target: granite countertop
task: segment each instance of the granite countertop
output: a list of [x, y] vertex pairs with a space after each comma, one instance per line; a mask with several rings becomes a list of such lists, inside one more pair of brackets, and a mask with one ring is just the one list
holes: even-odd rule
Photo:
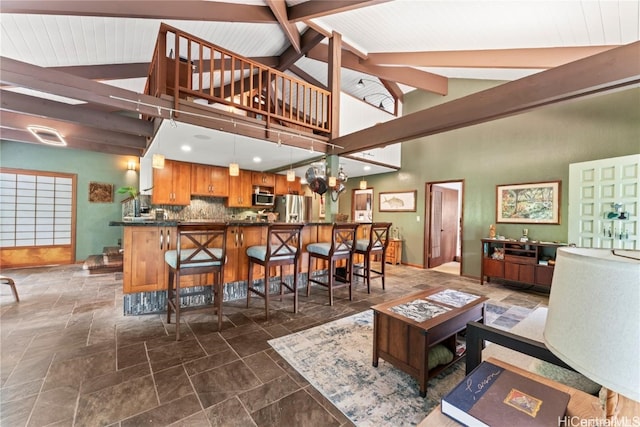
[[[225, 223], [230, 226], [269, 226], [269, 222], [243, 220], [228, 220], [230, 221], [208, 219], [190, 220], [183, 221], [179, 220], [164, 220], [142, 219], [144, 220], [128, 221], [110, 221], [109, 226], [152, 226], [175, 227], [181, 224], [221, 223]], [[329, 221], [311, 221], [302, 223], [305, 225], [313, 226], [326, 225], [333, 225], [333, 223]], [[357, 223], [360, 224], [370, 224], [368, 223]]]

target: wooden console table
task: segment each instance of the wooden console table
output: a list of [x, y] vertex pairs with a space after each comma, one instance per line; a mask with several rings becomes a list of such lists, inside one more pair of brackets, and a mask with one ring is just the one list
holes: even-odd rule
[[[439, 287], [410, 295], [372, 307], [374, 314], [373, 355], [373, 366], [377, 367], [379, 358], [382, 358], [398, 368], [418, 379], [420, 387], [419, 391], [421, 396], [426, 396], [427, 380], [458, 360], [464, 355], [456, 355], [456, 334], [466, 328], [467, 322], [483, 320], [484, 302], [489, 298], [454, 291]], [[428, 369], [429, 349], [442, 342], [455, 355], [449, 364], [438, 366], [430, 370]], [[459, 304], [441, 302], [441, 295], [453, 293], [457, 293]], [[475, 297], [472, 301], [465, 301], [464, 296]], [[428, 313], [438, 313], [433, 316]]]
[[547, 287], [551, 286], [554, 268], [553, 264], [555, 259], [557, 247], [566, 246], [560, 243], [522, 242], [514, 240], [482, 239], [481, 286], [486, 276], [488, 282], [492, 277], [511, 281]]
[[[572, 421], [564, 424], [566, 425], [596, 425], [594, 422], [598, 419], [602, 421], [603, 415], [603, 411], [600, 407], [598, 398], [581, 391], [522, 369], [497, 359], [489, 357], [488, 361], [494, 364], [540, 382], [567, 393], [571, 396], [567, 410], [567, 417], [577, 417], [575, 418], [566, 418]], [[418, 427], [454, 427], [462, 425], [441, 412], [441, 405], [438, 405], [427, 417], [418, 424]], [[584, 419], [584, 423], [579, 422]]]

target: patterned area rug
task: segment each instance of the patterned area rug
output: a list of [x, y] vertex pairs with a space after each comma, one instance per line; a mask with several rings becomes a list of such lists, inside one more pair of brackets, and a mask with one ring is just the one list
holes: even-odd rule
[[[359, 426], [410, 426], [418, 424], [440, 401], [443, 396], [464, 378], [464, 358], [428, 381], [427, 398], [420, 397], [416, 380], [380, 358], [377, 369], [372, 366], [373, 311], [368, 310], [363, 312], [316, 327], [268, 341], [270, 345], [302, 375], [354, 423]], [[515, 318], [503, 325], [502, 329], [509, 329], [525, 317], [531, 310], [519, 307], [492, 306], [488, 303], [486, 315], [493, 314], [493, 320], [511, 318], [510, 312], [516, 314]]]

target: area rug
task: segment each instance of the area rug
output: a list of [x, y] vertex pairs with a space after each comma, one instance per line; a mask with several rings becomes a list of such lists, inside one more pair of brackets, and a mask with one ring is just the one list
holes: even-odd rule
[[[306, 330], [271, 340], [269, 344], [298, 372], [350, 419], [356, 426], [412, 426], [417, 424], [438, 404], [443, 396], [464, 378], [465, 365], [463, 359], [429, 380], [426, 399], [419, 396], [419, 387], [416, 380], [380, 358], [377, 369], [372, 364], [373, 311], [368, 310], [357, 314]], [[496, 317], [505, 319], [505, 313], [511, 309], [496, 307], [502, 312]], [[519, 317], [531, 310], [521, 308], [517, 312]]]

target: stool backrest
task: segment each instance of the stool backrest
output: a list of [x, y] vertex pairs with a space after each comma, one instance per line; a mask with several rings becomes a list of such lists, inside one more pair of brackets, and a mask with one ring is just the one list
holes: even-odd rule
[[373, 222], [370, 229], [369, 241], [369, 245], [366, 251], [385, 251], [388, 245], [389, 235], [389, 231], [392, 224], [388, 222]]
[[293, 257], [297, 261], [301, 251], [301, 245], [300, 232], [304, 225], [300, 224], [283, 223], [275, 224], [271, 223], [268, 228], [266, 253], [265, 256], [265, 261], [269, 261], [269, 259], [279, 257]]
[[200, 267], [223, 266], [226, 260], [226, 245], [227, 225], [223, 223], [196, 223], [198, 224], [179, 225], [177, 228], [177, 238], [176, 249], [177, 255], [176, 266], [178, 269], [186, 267]]
[[332, 243], [329, 255], [332, 256], [336, 253], [344, 252], [352, 253], [355, 251], [356, 231], [359, 224], [355, 223], [334, 223], [332, 230]]

